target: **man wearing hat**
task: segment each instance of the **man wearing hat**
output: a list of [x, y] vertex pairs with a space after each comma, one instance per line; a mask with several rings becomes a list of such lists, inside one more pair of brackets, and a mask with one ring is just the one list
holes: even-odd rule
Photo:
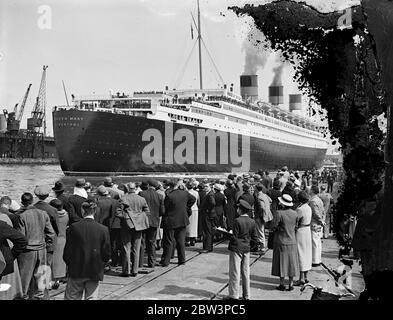
[[239, 299], [239, 295], [240, 277], [242, 281], [243, 300], [250, 300], [250, 242], [252, 241], [257, 242], [257, 238], [255, 221], [249, 217], [250, 211], [253, 209], [247, 201], [239, 199], [238, 210], [239, 217], [234, 220], [233, 230], [228, 247], [229, 251], [229, 299]]
[[52, 227], [56, 234], [56, 236], [54, 239], [53, 244], [47, 247], [47, 262], [50, 267], [52, 263], [53, 254], [56, 248], [56, 242], [59, 232], [58, 223], [59, 225], [57, 210], [46, 202], [45, 201], [48, 197], [50, 192], [50, 188], [46, 185], [36, 186], [34, 193], [39, 199], [34, 205], [35, 208], [45, 211], [49, 216]]
[[68, 268], [68, 279], [64, 299], [67, 300], [81, 300], [83, 296], [85, 300], [98, 300], [99, 281], [103, 281], [104, 273], [104, 265], [109, 261], [111, 254], [108, 228], [95, 221], [94, 217], [96, 213], [96, 205], [93, 200], [88, 200], [82, 204], [81, 209], [83, 218], [69, 227], [66, 233], [66, 243], [64, 249], [63, 258]]
[[163, 254], [161, 260], [161, 265], [165, 267], [169, 265], [174, 246], [176, 246], [178, 257], [178, 265], [185, 264], [186, 257], [185, 256], [185, 248], [186, 228], [189, 223], [189, 217], [192, 212], [192, 207], [196, 200], [194, 196], [184, 189], [175, 189], [166, 196], [164, 201], [165, 211], [163, 218], [164, 235], [163, 244]]
[[215, 225], [216, 221], [215, 202], [215, 198], [214, 193], [211, 189], [210, 185], [201, 183], [200, 186], [202, 189], [199, 195], [200, 197], [200, 202], [199, 215], [201, 223], [202, 236], [203, 240], [203, 250], [199, 251], [202, 253], [207, 253], [213, 251], [213, 242], [214, 232], [213, 228]]
[[238, 197], [237, 201], [242, 200], [244, 200], [249, 203], [252, 209], [253, 210], [249, 211], [250, 217], [253, 217], [254, 203], [255, 202], [254, 197], [250, 192], [250, 186], [248, 183], [244, 183], [242, 188], [243, 192], [239, 194], [238, 192]]
[[326, 192], [326, 187], [322, 185], [320, 188], [321, 191], [318, 196], [322, 200], [324, 207], [324, 211], [323, 220], [325, 224], [323, 228], [323, 238], [325, 239], [329, 236], [330, 232], [330, 220], [331, 222], [330, 215], [330, 208], [333, 203], [333, 198], [330, 193]]
[[156, 245], [157, 231], [160, 224], [160, 217], [164, 215], [165, 210], [164, 203], [164, 196], [156, 191], [156, 188], [158, 188], [158, 182], [150, 178], [146, 183], [146, 188], [141, 186], [142, 190], [138, 195], [145, 199], [149, 208], [150, 212], [148, 216], [149, 220], [149, 228], [143, 231], [141, 246], [140, 259], [142, 262], [142, 268], [143, 266], [143, 260], [144, 256], [145, 248], [147, 249], [148, 267], [150, 268], [154, 268], [156, 264]]
[[64, 185], [61, 181], [57, 181], [52, 189], [54, 191], [56, 198], [60, 200], [62, 202], [64, 210], [66, 210], [69, 215], [72, 209], [71, 206], [69, 202], [68, 196], [64, 194], [65, 190]]
[[110, 228], [110, 223], [111, 217], [115, 217], [119, 202], [116, 200], [110, 197], [109, 193], [106, 187], [100, 184], [96, 191], [97, 195], [95, 199], [97, 206], [96, 214], [95, 217], [95, 221], [104, 225]]
[[[224, 187], [220, 184], [215, 184], [213, 188], [214, 188], [215, 206], [215, 210], [217, 219], [216, 222], [216, 226], [224, 228], [225, 227], [224, 220], [225, 219], [224, 214], [224, 207], [226, 203], [226, 201], [225, 196], [223, 192], [224, 191]], [[221, 237], [222, 239], [222, 234], [217, 234], [218, 241]]]
[[84, 187], [86, 183], [85, 179], [81, 178], [78, 178], [75, 183], [75, 185], [73, 195], [72, 194], [69, 198], [70, 207], [69, 218], [69, 222], [70, 226], [73, 223], [78, 221], [82, 219], [82, 210], [81, 212], [82, 203], [86, 201], [88, 199], [88, 195]]
[[110, 177], [105, 177], [104, 180], [103, 184], [107, 189], [109, 193], [112, 198], [118, 200], [124, 196], [124, 192], [117, 187], [113, 182], [113, 179]]
[[226, 198], [226, 203], [224, 207], [224, 212], [226, 219], [227, 224], [227, 228], [228, 230], [232, 230], [234, 221], [237, 215], [236, 196], [236, 189], [233, 180], [229, 179], [228, 179], [226, 183], [226, 189], [224, 190], [224, 194]]
[[[120, 232], [123, 245], [122, 248], [122, 272], [121, 276], [126, 277], [131, 276], [135, 277], [138, 273], [140, 251], [142, 231], [149, 228], [149, 223], [148, 216], [150, 212], [149, 208], [145, 199], [139, 195], [136, 194], [136, 183], [131, 182], [127, 185], [129, 192], [121, 198], [122, 213], [118, 216], [122, 217], [121, 228]], [[130, 262], [130, 257], [131, 259], [131, 265]]]

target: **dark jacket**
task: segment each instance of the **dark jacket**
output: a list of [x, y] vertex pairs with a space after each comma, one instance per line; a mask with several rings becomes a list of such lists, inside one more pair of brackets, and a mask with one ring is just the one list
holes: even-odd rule
[[213, 218], [216, 217], [215, 206], [216, 205], [215, 200], [214, 192], [210, 190], [210, 192], [206, 194], [206, 193], [201, 194], [200, 205], [199, 211], [203, 217], [203, 215]]
[[110, 258], [111, 252], [108, 228], [89, 218], [85, 218], [73, 224], [67, 229], [66, 242], [63, 255], [63, 259], [68, 267], [68, 274], [71, 279], [86, 278], [96, 281], [98, 280], [102, 281], [104, 273], [104, 265]]
[[225, 195], [221, 192], [217, 192], [214, 194], [215, 200], [215, 209], [217, 216], [220, 216], [224, 214], [224, 207], [226, 202]]
[[111, 226], [110, 222], [113, 222], [113, 219], [110, 218], [116, 216], [116, 211], [119, 204], [119, 201], [112, 198], [108, 196], [97, 196], [96, 200], [97, 208], [97, 209], [95, 217], [95, 221], [104, 225], [108, 227], [112, 227]]
[[254, 220], [247, 215], [243, 215], [235, 219], [233, 227], [233, 235], [231, 236], [228, 249], [235, 252], [240, 253], [245, 253], [250, 252], [250, 241], [258, 242], [256, 231], [256, 225]]
[[84, 201], [88, 200], [78, 195], [71, 195], [68, 199], [71, 209], [69, 213], [69, 225], [82, 219], [83, 219], [81, 210], [82, 204]]
[[[58, 217], [57, 210], [53, 207], [44, 201], [40, 200], [33, 206], [39, 209], [45, 211], [48, 215], [49, 216], [52, 227], [55, 232], [55, 233], [57, 237], [59, 233], [58, 224]], [[53, 243], [47, 247], [48, 252], [54, 252], [56, 245], [57, 240], [55, 236]]]
[[269, 176], [264, 176], [262, 179], [262, 183], [268, 190], [272, 188], [272, 178]]
[[163, 217], [164, 221], [164, 227], [168, 229], [173, 229], [177, 228], [186, 227], [189, 223], [189, 217], [192, 213], [191, 207], [193, 206], [197, 199], [187, 191], [185, 190], [176, 189], [166, 195], [164, 202], [165, 206], [165, 213]]
[[[0, 280], [2, 276], [15, 272], [14, 271], [14, 260], [20, 253], [24, 251], [27, 245], [27, 240], [25, 236], [21, 233], [10, 226], [4, 221], [0, 221], [0, 250], [4, 257], [6, 264], [5, 268], [0, 275]], [[13, 247], [11, 250], [8, 244], [7, 240], [9, 240], [13, 243]]]
[[70, 215], [71, 211], [73, 214], [73, 208], [70, 203], [69, 200], [69, 196], [65, 195], [63, 191], [62, 193], [60, 193], [56, 194], [57, 199], [59, 199], [61, 201], [63, 205], [63, 209]]
[[20, 223], [20, 218], [17, 214], [13, 213], [10, 212], [10, 211], [3, 207], [0, 207], [0, 213], [6, 214], [10, 219], [12, 223], [14, 229], [17, 229]]
[[160, 217], [164, 215], [165, 209], [164, 203], [164, 199], [163, 195], [158, 193], [155, 189], [150, 187], [149, 189], [141, 191], [139, 195], [145, 199], [148, 205], [150, 212], [148, 215], [149, 221], [149, 226], [152, 227], [159, 227], [160, 219]]

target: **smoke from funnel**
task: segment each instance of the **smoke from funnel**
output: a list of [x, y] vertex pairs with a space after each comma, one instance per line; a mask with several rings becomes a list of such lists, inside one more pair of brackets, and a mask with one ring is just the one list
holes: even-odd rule
[[271, 85], [274, 86], [281, 86], [282, 84], [282, 74], [285, 64], [280, 58], [281, 57], [277, 56], [276, 61], [277, 65], [273, 68], [274, 76], [273, 81]]
[[255, 35], [256, 30], [250, 30], [246, 39], [244, 40], [242, 50], [245, 51], [245, 62], [243, 75], [255, 75], [259, 68], [263, 69], [267, 62], [268, 58], [270, 54], [267, 50], [264, 50], [262, 46], [258, 46], [256, 42], [261, 43], [261, 40], [255, 41]]

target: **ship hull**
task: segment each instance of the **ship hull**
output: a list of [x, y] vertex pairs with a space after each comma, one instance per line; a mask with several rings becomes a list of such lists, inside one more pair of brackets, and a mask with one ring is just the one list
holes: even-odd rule
[[[208, 142], [205, 147], [206, 161], [202, 163], [196, 160], [201, 151], [197, 136], [204, 129], [196, 126], [138, 117], [102, 112], [71, 110], [58, 110], [53, 112], [54, 133], [57, 152], [62, 170], [66, 175], [81, 174], [109, 175], [168, 173], [224, 173], [240, 171], [255, 171], [259, 169], [274, 170], [285, 165], [294, 170], [301, 170], [319, 167], [325, 157], [326, 149], [322, 149], [298, 146], [252, 137], [237, 135], [237, 146], [234, 150], [231, 144], [227, 149], [226, 162], [222, 155], [220, 146], [221, 140], [217, 138], [217, 146], [214, 151], [216, 161], [209, 160]], [[184, 163], [175, 160], [173, 154], [184, 141], [173, 141], [173, 134], [184, 128], [193, 138], [194, 151], [187, 154], [190, 150], [183, 150], [189, 159]], [[150, 141], [145, 138], [147, 130], [152, 130], [163, 137], [157, 141], [162, 143], [161, 149], [157, 148], [151, 155], [156, 160], [152, 163], [146, 160], [146, 150], [150, 150], [153, 142], [153, 136]], [[245, 150], [242, 142], [249, 137], [249, 146]], [[249, 159], [248, 165], [244, 167], [246, 152]], [[238, 162], [233, 161], [235, 153]], [[168, 131], [169, 126], [171, 130], [168, 138]], [[238, 160], [243, 158], [242, 163]]]

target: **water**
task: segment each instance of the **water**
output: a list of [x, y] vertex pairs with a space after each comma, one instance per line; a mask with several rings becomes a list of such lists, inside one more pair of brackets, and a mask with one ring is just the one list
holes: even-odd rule
[[36, 185], [46, 185], [53, 186], [56, 181], [65, 177], [59, 165], [0, 165], [0, 196], [7, 195], [11, 198], [19, 202], [21, 195], [25, 192], [33, 193]]
[[[53, 187], [56, 181], [61, 180], [65, 186], [66, 192], [72, 193], [75, 180], [80, 177], [70, 176], [65, 176], [62, 171], [59, 165], [0, 165], [0, 196], [6, 195], [19, 202], [21, 196], [25, 191], [34, 194], [34, 190], [37, 185], [46, 185]], [[204, 178], [215, 179], [227, 177], [227, 174], [217, 175], [218, 174], [206, 175], [199, 175], [195, 174], [185, 175], [178, 174], [156, 175], [150, 175], [126, 176], [118, 176], [113, 179], [115, 183], [119, 184], [131, 182], [142, 181], [152, 177], [158, 180], [187, 177], [188, 178], [194, 177], [199, 180]], [[103, 177], [91, 176], [79, 176], [84, 178], [93, 185], [93, 190], [101, 184], [103, 183]], [[49, 195], [54, 197], [54, 194]]]

